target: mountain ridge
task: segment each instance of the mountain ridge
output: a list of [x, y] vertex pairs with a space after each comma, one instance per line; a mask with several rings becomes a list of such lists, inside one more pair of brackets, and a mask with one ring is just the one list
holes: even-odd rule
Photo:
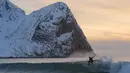
[[[71, 54], [77, 49], [86, 49], [87, 52], [89, 52], [93, 51], [82, 31], [77, 23], [77, 22], [69, 8], [65, 3], [61, 2], [56, 2], [58, 3], [55, 3], [46, 7], [44, 7], [39, 10], [35, 11], [28, 15], [25, 15], [24, 11], [21, 13], [24, 15], [20, 16], [20, 20], [16, 20], [19, 22], [15, 23], [15, 21], [10, 20], [10, 22], [14, 22], [13, 26], [17, 25], [14, 29], [10, 34], [6, 35], [5, 41], [4, 41], [7, 47], [6, 48], [9, 48], [11, 50], [9, 51], [8, 50], [9, 49], [5, 49], [7, 55], [2, 55], [5, 56], [22, 57], [43, 57], [48, 58], [63, 57], [67, 57]], [[2, 48], [0, 46], [0, 49], [2, 49], [6, 47], [3, 46]], [[7, 52], [6, 51], [8, 51], [9, 53], [7, 54]], [[5, 3], [7, 2], [9, 1], [5, 1]], [[0, 0], [0, 1], [4, 1], [2, 0]], [[2, 54], [0, 54], [1, 57]], [[17, 8], [16, 11], [17, 13]], [[19, 13], [18, 15], [20, 15]]]

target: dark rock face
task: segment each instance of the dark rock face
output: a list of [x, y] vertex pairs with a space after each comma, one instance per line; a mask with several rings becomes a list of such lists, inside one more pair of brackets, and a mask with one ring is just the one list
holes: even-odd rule
[[[50, 58], [59, 57], [67, 57], [71, 54], [76, 50], [85, 49], [88, 51], [86, 52], [91, 52], [93, 51], [81, 29], [77, 23], [77, 22], [67, 5], [63, 3], [59, 2], [44, 8], [38, 11], [32, 13], [31, 15], [36, 18], [38, 18], [39, 22], [40, 23], [38, 23], [32, 38], [32, 41], [39, 43], [37, 44], [42, 44], [42, 47], [40, 53], [36, 51], [35, 52], [35, 56], [40, 57], [52, 57]], [[41, 14], [45, 12], [43, 11], [49, 12], [44, 14]], [[38, 13], [41, 12], [40, 14]]]

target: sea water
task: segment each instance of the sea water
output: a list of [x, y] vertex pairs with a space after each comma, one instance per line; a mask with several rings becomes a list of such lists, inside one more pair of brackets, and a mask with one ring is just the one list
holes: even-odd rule
[[50, 63], [40, 63], [42, 62], [32, 63], [31, 60], [33, 59], [30, 59], [30, 64], [29, 62], [27, 63], [1, 63], [0, 66], [0, 73], [130, 73], [130, 63], [128, 62], [114, 62], [110, 59], [102, 59], [99, 61], [95, 61], [94, 64], [88, 65], [86, 60], [86, 63], [85, 61], [83, 62], [66, 62], [62, 63], [64, 62], [60, 63], [61, 62], [57, 63], [59, 62], [55, 63], [54, 62]]

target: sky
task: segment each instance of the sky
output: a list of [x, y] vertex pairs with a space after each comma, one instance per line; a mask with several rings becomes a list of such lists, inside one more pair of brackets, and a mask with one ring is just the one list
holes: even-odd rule
[[64, 2], [69, 6], [77, 21], [80, 26], [85, 34], [96, 54], [101, 55], [105, 55], [113, 57], [120, 60], [130, 60], [129, 55], [130, 57], [129, 50], [130, 52], [129, 46], [130, 48], [130, 0], [9, 0], [11, 1], [21, 8], [27, 13], [25, 14], [30, 14], [31, 12], [39, 9], [53, 3], [60, 1], [60, 2]]
[[39, 9], [53, 3], [60, 1], [60, 2], [64, 2], [69, 6], [75, 17], [85, 34], [89, 40], [130, 40], [130, 6], [130, 0], [75, 0], [77, 1], [73, 0], [10, 0], [14, 3], [19, 7], [25, 10], [26, 14], [30, 14], [31, 12]]

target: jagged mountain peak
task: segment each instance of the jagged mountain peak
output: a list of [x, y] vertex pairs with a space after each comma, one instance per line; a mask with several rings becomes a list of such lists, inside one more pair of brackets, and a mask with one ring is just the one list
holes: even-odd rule
[[[68, 14], [66, 13], [70, 11], [69, 7], [64, 3], [62, 2], [57, 2], [55, 3], [42, 8], [39, 10], [35, 11], [30, 14], [31, 15], [34, 17], [41, 17], [41, 18], [45, 16], [46, 15], [50, 14], [54, 14], [55, 12], [55, 15], [61, 15], [59, 14], [63, 13], [65, 14], [63, 15]], [[56, 14], [57, 12], [58, 14]], [[48, 11], [50, 12], [47, 12]]]

